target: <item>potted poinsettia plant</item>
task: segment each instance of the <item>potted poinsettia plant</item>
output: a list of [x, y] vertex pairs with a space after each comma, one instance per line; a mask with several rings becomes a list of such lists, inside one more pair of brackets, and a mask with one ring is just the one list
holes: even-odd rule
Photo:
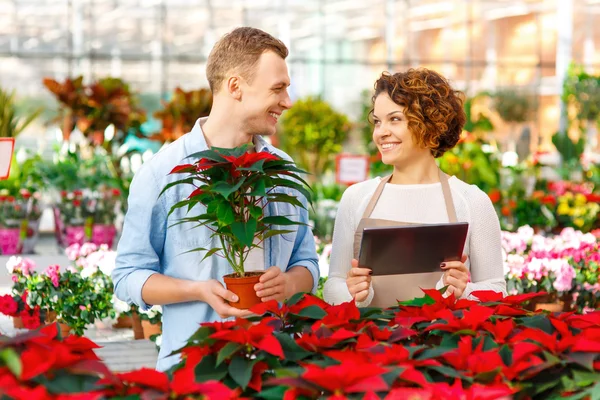
[[[266, 239], [275, 235], [294, 232], [286, 229], [274, 229], [273, 226], [290, 226], [303, 224], [283, 216], [265, 216], [263, 210], [268, 202], [282, 202], [305, 208], [301, 201], [292, 195], [275, 191], [276, 188], [286, 188], [299, 191], [310, 202], [311, 197], [309, 185], [298, 175], [306, 172], [295, 166], [293, 162], [267, 152], [251, 152], [251, 145], [244, 145], [233, 149], [214, 148], [193, 154], [199, 160], [192, 164], [177, 165], [170, 173], [186, 175], [184, 179], [172, 182], [165, 186], [161, 194], [173, 186], [182, 184], [191, 185], [193, 189], [188, 196], [172, 206], [169, 215], [179, 208], [187, 207], [189, 213], [175, 224], [188, 223], [209, 227], [213, 232], [212, 237], [219, 238], [220, 246], [209, 249], [204, 248], [190, 249], [190, 251], [206, 251], [204, 259], [214, 254], [226, 258], [234, 272], [224, 277], [227, 288], [239, 296], [240, 301], [234, 304], [238, 308], [248, 308], [260, 301], [253, 288], [260, 278], [261, 272], [245, 272], [244, 263], [251, 249], [259, 248]], [[201, 215], [190, 215], [189, 210], [200, 204], [203, 210]]]

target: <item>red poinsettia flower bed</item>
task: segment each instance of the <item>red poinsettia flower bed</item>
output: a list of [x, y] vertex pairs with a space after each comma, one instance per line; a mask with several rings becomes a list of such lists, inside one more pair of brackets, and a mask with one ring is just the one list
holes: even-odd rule
[[352, 303], [331, 306], [310, 295], [297, 295], [281, 306], [274, 301], [258, 305], [252, 310], [258, 315], [247, 319], [203, 324], [180, 351], [183, 361], [167, 373], [146, 369], [119, 374], [110, 372], [92, 351], [96, 346], [85, 338], [59, 338], [55, 325], [15, 338], [0, 337], [0, 396], [19, 399], [93, 399], [116, 398], [139, 399], [221, 399], [244, 398], [280, 399], [500, 399], [595, 398], [600, 390], [600, 311], [587, 314], [531, 312], [520, 307], [539, 294], [503, 297], [493, 292], [476, 292], [480, 302], [443, 297], [439, 291], [431, 290], [425, 297], [385, 310], [375, 308], [359, 309]]
[[583, 398], [600, 390], [600, 312], [587, 314], [530, 312], [520, 307], [538, 294], [503, 297], [493, 292], [479, 292], [475, 294], [482, 302], [444, 298], [439, 291], [430, 290], [425, 297], [390, 309], [359, 309], [352, 303], [331, 306], [312, 296], [297, 296], [281, 306], [274, 301], [256, 306], [253, 310], [259, 317], [222, 323], [204, 324], [190, 339], [187, 346], [181, 351], [184, 361], [172, 371], [175, 378], [185, 376], [198, 383], [214, 378], [241, 391], [243, 397], [272, 399], [332, 399], [353, 398], [376, 399], [519, 399], [560, 397]]

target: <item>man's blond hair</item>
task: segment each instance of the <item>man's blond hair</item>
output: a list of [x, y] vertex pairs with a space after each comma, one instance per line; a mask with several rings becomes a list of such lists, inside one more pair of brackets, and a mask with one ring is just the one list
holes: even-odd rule
[[208, 58], [206, 72], [211, 91], [215, 94], [220, 89], [222, 84], [231, 72], [239, 73], [243, 78], [251, 82], [254, 76], [256, 65], [261, 55], [267, 51], [272, 51], [284, 59], [288, 56], [288, 50], [283, 42], [269, 34], [259, 29], [248, 27], [242, 27], [236, 29], [222, 37], [214, 46]]

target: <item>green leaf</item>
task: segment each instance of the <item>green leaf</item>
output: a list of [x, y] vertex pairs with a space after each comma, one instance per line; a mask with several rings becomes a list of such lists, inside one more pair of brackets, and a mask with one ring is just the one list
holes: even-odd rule
[[296, 304], [301, 300], [303, 299], [306, 293], [302, 292], [298, 292], [290, 297], [286, 302], [287, 305], [292, 306]]
[[284, 216], [269, 216], [263, 218], [262, 221], [265, 225], [278, 225], [282, 226], [297, 225], [303, 225]]
[[214, 333], [214, 329], [213, 329], [209, 327], [201, 327], [188, 339], [187, 343], [190, 345], [196, 344], [205, 344], [207, 339]]
[[263, 166], [265, 162], [265, 160], [263, 159], [256, 162], [249, 167], [242, 167], [236, 168], [240, 171], [249, 171], [263, 173], [264, 171]]
[[194, 178], [188, 178], [184, 179], [172, 182], [168, 184], [163, 188], [158, 197], [159, 197], [170, 188], [179, 184], [193, 184], [194, 180]]
[[430, 296], [426, 295], [423, 297], [410, 300], [398, 302], [399, 305], [406, 306], [415, 306], [420, 307], [424, 305], [430, 305], [435, 304], [435, 300], [430, 297]]
[[503, 362], [506, 366], [511, 366], [513, 362], [512, 351], [508, 346], [509, 345], [504, 345], [499, 349], [499, 354]]
[[434, 359], [443, 355], [451, 351], [455, 350], [455, 348], [449, 348], [438, 346], [440, 347], [429, 348], [424, 350], [423, 352], [419, 353], [416, 359], [420, 360], [429, 359]]
[[593, 366], [595, 358], [597, 354], [595, 353], [589, 353], [577, 352], [575, 353], [571, 353], [566, 355], [567, 360], [574, 363], [578, 364], [584, 367], [589, 370], [593, 370], [594, 368]]
[[302, 202], [295, 197], [284, 193], [272, 193], [267, 196], [269, 202], [277, 202], [291, 204], [295, 206], [300, 207], [304, 209], [306, 209], [306, 208]]
[[548, 317], [544, 314], [538, 314], [533, 316], [520, 318], [520, 325], [522, 325], [529, 328], [533, 328], [540, 329], [545, 332], [551, 335], [555, 331]]
[[234, 186], [226, 182], [222, 181], [217, 182], [209, 189], [212, 191], [221, 194], [225, 199], [229, 199], [229, 196], [240, 188], [245, 181], [247, 177], [242, 177]]
[[229, 373], [233, 380], [245, 390], [252, 376], [252, 371], [254, 364], [259, 361], [257, 359], [249, 360], [244, 357], [236, 356], [231, 362], [228, 369]]
[[53, 394], [68, 394], [83, 393], [92, 391], [99, 379], [98, 377], [85, 375], [77, 375], [70, 373], [65, 370], [55, 371], [51, 379], [49, 379], [45, 376], [41, 375], [36, 378], [42, 386], [46, 387], [47, 391]]
[[239, 343], [229, 342], [220, 350], [217, 357], [216, 364], [217, 366], [222, 363], [225, 359], [228, 359], [232, 355], [244, 347], [240, 344]]
[[288, 334], [284, 333], [275, 333], [275, 337], [279, 340], [285, 355], [285, 360], [292, 361], [296, 362], [304, 359], [308, 357], [313, 353], [306, 350], [297, 344], [295, 340]]
[[273, 178], [273, 185], [280, 187], [286, 187], [290, 188], [295, 189], [299, 192], [306, 198], [309, 203], [313, 197], [312, 196], [308, 189], [304, 186], [287, 179], [279, 178]]
[[192, 202], [188, 199], [186, 199], [181, 201], [180, 201], [173, 205], [170, 210], [167, 216], [167, 217], [171, 215], [172, 213], [178, 209], [183, 207], [191, 203]]
[[277, 235], [290, 233], [295, 232], [292, 230], [268, 230], [263, 236], [263, 240], [265, 240], [273, 236]]
[[266, 195], [266, 189], [265, 180], [263, 179], [259, 179], [254, 185], [252, 189], [247, 195], [249, 196], [262, 197]]
[[228, 225], [232, 224], [235, 220], [235, 216], [230, 204], [227, 202], [221, 202], [218, 207], [217, 213], [218, 221], [219, 225]]
[[454, 378], [463, 378], [462, 374], [456, 370], [456, 369], [445, 366], [429, 366], [428, 369], [435, 371], [439, 373], [444, 376]]
[[217, 252], [223, 249], [218, 247], [217, 248], [213, 248], [208, 251], [202, 259], [201, 262], [205, 260], [207, 258], [211, 256]]
[[237, 221], [231, 224], [232, 233], [236, 236], [240, 243], [247, 247], [253, 246], [252, 245], [257, 228], [257, 220], [253, 218], [250, 218], [247, 223]]
[[303, 309], [297, 314], [296, 315], [313, 319], [321, 319], [327, 315], [327, 313], [322, 309], [318, 306], [314, 305], [312, 305]]
[[577, 370], [573, 370], [573, 379], [575, 383], [578, 387], [586, 387], [600, 381], [600, 373], [596, 372], [585, 371]]
[[221, 163], [228, 163], [228, 161], [220, 154], [216, 150], [219, 148], [212, 147], [210, 149], [194, 153], [189, 156], [189, 158], [200, 159], [205, 158], [205, 159]]
[[216, 365], [216, 359], [215, 355], [208, 355], [203, 357], [201, 362], [195, 367], [195, 371], [196, 381], [200, 382], [204, 382], [212, 380], [222, 380], [227, 374], [228, 370], [226, 364]]
[[482, 373], [476, 375], [475, 378], [478, 382], [487, 383], [491, 383], [500, 372], [502, 370], [498, 367], [491, 371], [489, 371]]
[[286, 392], [289, 388], [286, 386], [274, 386], [276, 387], [272, 387], [265, 389], [261, 390], [261, 392], [255, 395], [256, 397], [261, 398], [267, 400], [280, 400], [284, 398], [285, 391]]
[[258, 206], [251, 206], [249, 207], [250, 213], [250, 215], [254, 218], [258, 220], [259, 219], [263, 216], [263, 211], [262, 207]]
[[19, 356], [14, 349], [10, 348], [4, 348], [0, 353], [0, 358], [6, 366], [13, 374], [17, 378], [21, 376], [22, 370], [22, 365]]

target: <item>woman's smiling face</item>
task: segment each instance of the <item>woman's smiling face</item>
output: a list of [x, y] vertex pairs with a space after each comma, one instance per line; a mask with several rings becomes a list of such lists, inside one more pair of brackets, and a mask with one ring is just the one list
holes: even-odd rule
[[374, 142], [381, 153], [383, 164], [401, 166], [413, 159], [425, 156], [431, 157], [431, 153], [429, 149], [421, 147], [415, 143], [413, 135], [408, 126], [408, 121], [404, 113], [404, 107], [395, 103], [387, 93], [383, 92], [377, 96], [374, 103], [373, 120], [374, 125], [373, 138]]

